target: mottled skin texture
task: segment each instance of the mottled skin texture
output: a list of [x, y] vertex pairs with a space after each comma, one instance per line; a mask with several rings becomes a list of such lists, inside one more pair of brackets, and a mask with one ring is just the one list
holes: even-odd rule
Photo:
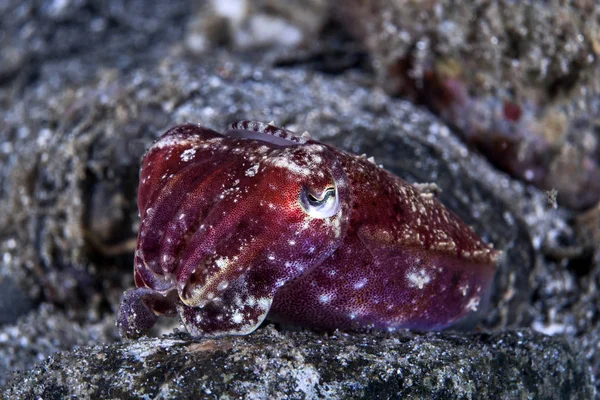
[[191, 335], [249, 334], [265, 319], [321, 329], [394, 329], [402, 328], [441, 329], [475, 311], [493, 279], [498, 254], [429, 192], [418, 189], [376, 165], [371, 161], [274, 126], [245, 120], [234, 124], [223, 134], [195, 125], [182, 125], [171, 129], [155, 142], [146, 155], [141, 169], [138, 199], [141, 221], [134, 266], [136, 287], [124, 293], [117, 322], [124, 337], [138, 337], [154, 324], [158, 315], [179, 316]]

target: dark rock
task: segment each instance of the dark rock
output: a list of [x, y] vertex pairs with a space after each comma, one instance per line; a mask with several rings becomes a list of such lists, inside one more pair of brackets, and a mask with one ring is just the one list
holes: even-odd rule
[[314, 333], [281, 333], [268, 326], [249, 336], [192, 340], [182, 335], [101, 346], [85, 347], [57, 354], [27, 373], [18, 375], [4, 388], [3, 399], [38, 398], [118, 398], [145, 397], [166, 399], [217, 398], [414, 398], [475, 399], [508, 398], [580, 399], [594, 398], [595, 392], [589, 369], [564, 339], [547, 337], [527, 330], [495, 334], [455, 335], [451, 333], [418, 334], [414, 333], [348, 335], [341, 333], [322, 335]]
[[34, 308], [35, 302], [24, 293], [11, 278], [0, 279], [0, 326], [16, 322], [19, 317], [26, 314]]

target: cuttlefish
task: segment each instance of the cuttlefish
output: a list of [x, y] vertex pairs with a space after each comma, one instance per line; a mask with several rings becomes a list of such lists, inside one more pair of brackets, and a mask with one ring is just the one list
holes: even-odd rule
[[245, 335], [252, 332], [265, 320], [324, 330], [393, 330], [408, 328], [431, 330], [445, 328], [476, 311], [493, 281], [499, 252], [481, 240], [467, 224], [440, 203], [435, 194], [406, 182], [363, 156], [358, 156], [279, 127], [255, 121], [239, 121], [221, 133], [191, 123], [174, 127], [161, 136], [146, 153], [141, 167], [138, 200], [141, 219], [134, 264], [135, 288], [124, 292], [117, 321], [123, 337], [138, 337], [154, 325], [159, 315], [179, 316], [191, 336]]

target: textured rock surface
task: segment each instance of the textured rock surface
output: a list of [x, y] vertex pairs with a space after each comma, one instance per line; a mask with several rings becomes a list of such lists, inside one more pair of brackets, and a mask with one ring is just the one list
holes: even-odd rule
[[[598, 248], [595, 214], [578, 218], [576, 237], [574, 212], [549, 204], [544, 193], [496, 170], [435, 116], [410, 103], [389, 97], [382, 90], [369, 88], [372, 79], [368, 71], [350, 71], [334, 76], [314, 72], [314, 64], [297, 64], [292, 68], [271, 68], [272, 52], [233, 53], [221, 48], [192, 58], [181, 51], [194, 29], [184, 30], [193, 17], [193, 6], [175, 2], [171, 13], [158, 6], [137, 14], [141, 20], [126, 24], [138, 2], [109, 1], [112, 16], [106, 29], [132, 28], [97, 40], [86, 34], [90, 21], [101, 18], [106, 8], [86, 2], [66, 2], [62, 23], [49, 22], [38, 4], [15, 2], [1, 3], [9, 12], [0, 13], [0, 57], [9, 57], [4, 50], [13, 48], [31, 55], [0, 77], [0, 165], [0, 278], [5, 286], [19, 291], [29, 313], [18, 319], [9, 308], [0, 309], [0, 385], [17, 370], [30, 371], [32, 365], [56, 351], [83, 345], [115, 341], [113, 314], [123, 288], [132, 286], [132, 243], [139, 223], [135, 203], [139, 159], [154, 138], [176, 123], [199, 122], [219, 130], [231, 121], [247, 118], [274, 122], [354, 151], [374, 156], [376, 161], [412, 182], [435, 182], [443, 189], [440, 198], [504, 253], [490, 305], [480, 325], [501, 331], [527, 327], [556, 337], [551, 338], [524, 330], [520, 345], [515, 332], [495, 333], [491, 336], [466, 334], [373, 336], [368, 361], [392, 347], [406, 356], [400, 374], [389, 370], [382, 374], [400, 393], [402, 386], [416, 395], [438, 384], [426, 379], [430, 370], [457, 372], [456, 366], [471, 346], [492, 359], [510, 360], [517, 373], [493, 367], [490, 360], [482, 361], [487, 374], [466, 366], [463, 375], [454, 374], [440, 396], [465, 396], [486, 385], [509, 397], [528, 396], [532, 383], [524, 378], [515, 386], [506, 376], [524, 376], [535, 367], [535, 382], [548, 382], [554, 372], [563, 378], [565, 392], [550, 392], [554, 398], [584, 395], [588, 382], [598, 385], [600, 354], [596, 351], [600, 336], [600, 257], [578, 247], [578, 240], [589, 248]], [[225, 363], [229, 350], [238, 352], [285, 348], [290, 352], [277, 353], [257, 371], [275, 377], [282, 363], [317, 352], [328, 339], [326, 335], [265, 333], [255, 337], [231, 339], [235, 346], [214, 356]], [[20, 374], [5, 394], [10, 398], [34, 397], [35, 390], [55, 390], [59, 398], [68, 377], [71, 390], [81, 389], [80, 398], [91, 390], [85, 383], [98, 374], [86, 357], [99, 348], [83, 348], [56, 357], [72, 374], [50, 384], [26, 386], [28, 381], [41, 383], [44, 367]], [[192, 344], [182, 337], [139, 343], [115, 344], [101, 351], [105, 368], [138, 356], [148, 362], [145, 343], [159, 343], [160, 355], [184, 365], [183, 349]], [[386, 390], [375, 370], [356, 364], [365, 374], [356, 377], [356, 387], [347, 375], [348, 365], [325, 375], [316, 359], [311, 367], [300, 371], [306, 390], [313, 390], [311, 375], [322, 378], [318, 382], [346, 382], [343, 390]], [[67, 40], [39, 41], [39, 48], [17, 40], [18, 24], [9, 21], [19, 9], [33, 9], [28, 18], [36, 32], [74, 28]], [[162, 375], [145, 374], [141, 360], [127, 365], [134, 376], [142, 376], [149, 391], [160, 390], [152, 383]], [[344, 348], [358, 350], [370, 335], [337, 335]], [[262, 393], [270, 387], [246, 370], [251, 389]], [[87, 46], [60, 47], [79, 36], [88, 40]], [[127, 375], [114, 375], [111, 383], [128, 387]], [[227, 364], [221, 377], [231, 373], [239, 364]], [[289, 387], [304, 396], [294, 376]], [[592, 378], [584, 376], [590, 365], [594, 371]], [[130, 35], [139, 39], [132, 42], [122, 39]], [[157, 29], [137, 29], [148, 24]], [[456, 355], [449, 362], [443, 354]]]
[[421, 335], [414, 333], [349, 335], [337, 332], [326, 336], [313, 333], [280, 333], [269, 327], [249, 336], [202, 340], [191, 340], [176, 335], [159, 339], [146, 339], [128, 343], [81, 348], [56, 355], [5, 387], [5, 398], [114, 398], [141, 397], [171, 399], [216, 397], [221, 398], [278, 398], [305, 399], [328, 398], [437, 398], [452, 399], [475, 398], [562, 398], [583, 399], [595, 396], [588, 369], [574, 353], [564, 339], [547, 337], [527, 330], [496, 334], [454, 335], [450, 333]]

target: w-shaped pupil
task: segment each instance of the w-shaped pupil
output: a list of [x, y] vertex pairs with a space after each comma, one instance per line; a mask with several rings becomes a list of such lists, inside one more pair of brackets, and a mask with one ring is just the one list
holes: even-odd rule
[[335, 196], [335, 189], [333, 188], [329, 188], [324, 191], [320, 197], [318, 197], [311, 193], [308, 193], [307, 198], [308, 196], [309, 203], [312, 205], [317, 206], [326, 202], [330, 197]]

